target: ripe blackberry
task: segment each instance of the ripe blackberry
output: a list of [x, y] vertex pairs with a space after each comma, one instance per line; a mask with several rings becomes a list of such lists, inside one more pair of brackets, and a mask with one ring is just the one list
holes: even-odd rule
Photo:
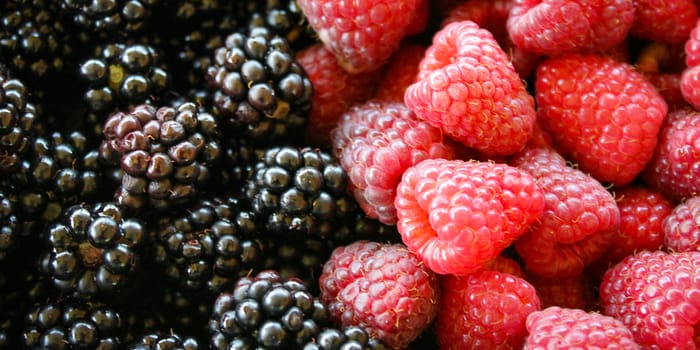
[[51, 278], [56, 288], [64, 294], [84, 298], [96, 296], [114, 297], [130, 287], [130, 282], [139, 272], [143, 263], [141, 249], [147, 239], [147, 233], [144, 224], [137, 219], [125, 217], [116, 203], [106, 202], [92, 205], [82, 204], [68, 208], [61, 220], [51, 225], [46, 233], [45, 239], [48, 246], [40, 261], [40, 269]]
[[5, 194], [4, 190], [0, 189], [0, 264], [6, 260], [8, 254], [14, 246], [16, 240], [21, 233], [19, 232], [21, 227], [20, 221], [15, 212], [15, 201], [10, 196]]
[[171, 84], [171, 75], [166, 65], [161, 63], [164, 54], [157, 47], [141, 44], [114, 43], [101, 46], [97, 46], [93, 56], [80, 63], [79, 74], [86, 86], [83, 98], [88, 108], [87, 115], [87, 125], [94, 135], [101, 136], [101, 128], [107, 116], [113, 112], [131, 109], [141, 103], [159, 103], [165, 99]]
[[263, 246], [255, 237], [244, 235], [234, 220], [238, 205], [234, 199], [225, 199], [214, 198], [199, 200], [182, 215], [167, 216], [160, 221], [155, 235], [156, 249], [156, 261], [165, 267], [165, 274], [182, 288], [192, 292], [207, 292], [211, 295], [216, 295], [222, 291], [231, 288], [238, 278], [260, 269], [263, 256]]
[[390, 349], [379, 341], [370, 337], [361, 327], [352, 326], [343, 329], [331, 328], [324, 329], [311, 341], [305, 344], [300, 348], [303, 350], [348, 350], [352, 349], [357, 350], [379, 350]]
[[0, 61], [6, 63], [20, 78], [30, 81], [46, 77], [51, 72], [61, 71], [74, 56], [71, 37], [68, 28], [65, 28], [56, 3], [51, 0], [5, 0], [0, 5]]
[[209, 339], [208, 321], [212, 314], [213, 306], [217, 295], [195, 294], [183, 289], [179, 286], [166, 285], [159, 305], [159, 309], [163, 310], [168, 321], [167, 326], [175, 332], [182, 334], [187, 334], [199, 340]]
[[285, 39], [271, 34], [269, 30], [262, 28], [256, 28], [248, 35], [238, 32], [232, 34], [227, 37], [224, 46], [217, 48], [214, 54], [213, 65], [207, 69], [207, 81], [215, 88], [214, 99], [215, 110], [235, 129], [241, 130], [255, 144], [298, 144], [302, 141], [311, 99], [312, 85], [305, 73], [294, 57], [294, 53]]
[[184, 337], [178, 334], [162, 332], [155, 332], [144, 335], [136, 342], [127, 347], [128, 350], [196, 350], [200, 348], [197, 340], [190, 337]]
[[292, 239], [312, 235], [323, 237], [331, 237], [339, 225], [354, 217], [358, 206], [353, 197], [347, 193], [348, 176], [340, 165], [330, 154], [317, 149], [285, 147], [273, 147], [266, 150], [255, 166], [252, 174], [245, 186], [245, 196], [250, 203], [254, 219], [259, 222], [272, 234]]
[[305, 285], [297, 279], [287, 279], [280, 276], [277, 271], [265, 270], [253, 276], [239, 279], [232, 292], [220, 294], [216, 299], [210, 322], [211, 349], [294, 349], [311, 340], [327, 323], [327, 312], [324, 306], [308, 292]]
[[115, 195], [116, 200], [122, 207], [132, 210], [148, 207], [158, 210], [163, 210], [187, 204], [196, 197], [210, 178], [211, 170], [216, 167], [221, 158], [221, 150], [217, 120], [210, 114], [189, 101], [176, 107], [163, 106], [158, 108], [148, 104], [139, 105], [127, 112], [118, 112], [110, 116], [105, 124], [104, 133], [106, 138], [100, 148], [100, 156], [107, 162], [112, 162], [119, 158], [118, 163], [124, 172], [120, 186]]
[[315, 33], [309, 24], [302, 10], [298, 5], [296, 0], [269, 0], [265, 1], [256, 1], [238, 2], [240, 16], [246, 16], [240, 20], [244, 26], [249, 30], [258, 27], [263, 27], [268, 28], [274, 34], [285, 38], [295, 50], [299, 50], [313, 42], [317, 41]]
[[8, 174], [17, 170], [25, 153], [36, 134], [38, 127], [38, 117], [35, 105], [29, 99], [29, 93], [24, 83], [11, 75], [9, 70], [4, 66], [0, 65], [0, 174]]
[[108, 305], [98, 302], [80, 302], [68, 299], [58, 299], [43, 302], [31, 309], [26, 316], [26, 324], [22, 333], [22, 344], [24, 348], [33, 349], [120, 349], [122, 345], [123, 324], [119, 313], [111, 309]]
[[132, 37], [139, 33], [143, 33], [152, 19], [154, 12], [158, 10], [158, 5], [162, 2], [159, 0], [62, 0], [60, 3], [62, 14], [71, 19], [77, 27], [83, 29], [83, 35], [88, 35], [83, 40], [99, 40], [110, 39], [118, 35]]

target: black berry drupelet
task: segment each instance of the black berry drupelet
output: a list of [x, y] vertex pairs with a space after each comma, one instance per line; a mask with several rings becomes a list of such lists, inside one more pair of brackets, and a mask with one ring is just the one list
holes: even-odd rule
[[383, 350], [390, 349], [377, 340], [372, 338], [360, 327], [351, 326], [343, 329], [329, 328], [323, 330], [311, 341], [305, 344], [300, 348], [303, 350]]
[[8, 69], [0, 64], [0, 175], [11, 173], [19, 169], [23, 157], [37, 133], [38, 127], [38, 116], [35, 104], [28, 99], [30, 95], [25, 84], [19, 79], [13, 77]]
[[71, 20], [76, 27], [82, 29], [83, 36], [80, 40], [91, 42], [109, 39], [119, 36], [133, 37], [144, 32], [152, 21], [153, 13], [159, 10], [159, 5], [164, 1], [158, 0], [59, 0], [60, 8], [63, 15]]
[[238, 13], [245, 17], [241, 19], [242, 26], [248, 30], [258, 27], [265, 27], [275, 34], [284, 37], [296, 51], [301, 49], [310, 44], [317, 41], [315, 33], [309, 24], [302, 10], [298, 5], [296, 0], [269, 0], [265, 1], [242, 1], [237, 3], [239, 8]]
[[256, 145], [300, 144], [310, 108], [312, 89], [312, 84], [299, 64], [295, 60], [293, 51], [285, 39], [271, 34], [269, 30], [258, 27], [247, 35], [240, 32], [233, 33], [226, 38], [225, 45], [216, 49], [212, 66], [207, 69], [208, 82], [216, 89], [214, 96], [215, 111], [222, 116], [233, 129], [238, 129]]
[[217, 166], [221, 158], [220, 135], [217, 121], [214, 117], [190, 101], [175, 107], [156, 107], [146, 104], [136, 106], [128, 112], [118, 112], [110, 116], [104, 125], [105, 140], [100, 148], [100, 156], [107, 162], [118, 164], [124, 172], [121, 183], [115, 195], [115, 199], [122, 207], [132, 210], [151, 208], [157, 210], [165, 210], [187, 204], [194, 200], [211, 178], [211, 169]]
[[84, 349], [115, 350], [123, 348], [122, 339], [124, 328], [120, 314], [104, 303], [96, 302], [85, 302], [68, 299], [46, 300], [33, 308], [26, 314], [26, 325], [23, 330], [22, 335], [23, 348], [32, 349]]
[[127, 350], [193, 350], [204, 349], [204, 347], [200, 347], [198, 341], [195, 339], [190, 337], [186, 337], [173, 333], [159, 332], [155, 332], [144, 335], [137, 341], [127, 347]]
[[303, 344], [310, 341], [328, 322], [326, 309], [320, 301], [316, 300], [303, 283], [297, 279], [281, 277], [276, 271], [264, 270], [253, 276], [240, 278], [231, 293], [220, 293], [215, 302], [210, 323], [211, 340], [210, 349], [298, 349]]
[[11, 196], [6, 194], [4, 190], [0, 188], [0, 264], [2, 264], [13, 247], [20, 234], [21, 226], [20, 220], [15, 213], [16, 201]]
[[61, 220], [50, 226], [45, 238], [48, 246], [40, 261], [41, 270], [51, 278], [56, 288], [64, 294], [85, 299], [95, 296], [103, 296], [107, 298], [117, 297], [119, 293], [129, 288], [131, 280], [140, 272], [143, 262], [141, 249], [147, 243], [147, 232], [143, 223], [137, 219], [125, 217], [119, 207], [115, 203], [105, 202], [92, 205], [82, 204], [68, 208]]

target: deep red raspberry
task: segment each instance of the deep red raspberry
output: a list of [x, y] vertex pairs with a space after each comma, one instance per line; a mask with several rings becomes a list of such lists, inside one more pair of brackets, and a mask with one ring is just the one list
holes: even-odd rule
[[681, 89], [682, 77], [682, 73], [645, 73], [644, 75], [649, 82], [652, 83], [659, 93], [664, 99], [669, 107], [670, 110], [685, 108], [690, 107]]
[[489, 32], [470, 21], [462, 21], [449, 24], [433, 36], [433, 41], [421, 63], [418, 81], [407, 89], [404, 99], [407, 106], [416, 112], [419, 117], [440, 128], [448, 135], [467, 146], [489, 155], [510, 155], [522, 149], [530, 136], [535, 119], [534, 100], [526, 90], [524, 85], [506, 55]]
[[534, 275], [527, 276], [527, 281], [531, 283], [536, 289], [541, 302], [542, 308], [554, 306], [587, 310], [595, 303], [594, 290], [585, 279], [584, 275], [561, 278], [546, 278]]
[[371, 100], [361, 105], [357, 105], [341, 116], [332, 138], [334, 152], [342, 166], [348, 174], [352, 193], [367, 215], [389, 225], [395, 224], [397, 219], [394, 204], [396, 188], [405, 170], [425, 159], [438, 158], [450, 159], [454, 157], [455, 150], [451, 142], [444, 138], [440, 130], [419, 119], [403, 103]]
[[496, 271], [509, 274], [517, 277], [525, 279], [526, 275], [522, 267], [518, 262], [511, 258], [501, 254], [495, 258], [488, 261], [484, 264], [484, 268], [489, 270]]
[[397, 228], [405, 244], [422, 259], [429, 268], [437, 273], [462, 275], [477, 271], [488, 261], [496, 257], [513, 241], [525, 232], [530, 224], [538, 220], [544, 207], [544, 198], [541, 190], [532, 177], [524, 171], [504, 164], [457, 160], [433, 159], [423, 161], [406, 170], [398, 186], [395, 203], [398, 217]]
[[416, 10], [414, 16], [408, 26], [406, 30], [406, 36], [416, 35], [420, 34], [425, 31], [427, 27], [430, 20], [431, 11], [430, 0], [417, 0]]
[[699, 65], [686, 69], [681, 73], [680, 88], [681, 93], [685, 101], [696, 109], [700, 109], [700, 65]]
[[659, 141], [653, 157], [643, 175], [644, 180], [651, 186], [659, 190], [670, 199], [679, 200], [695, 196], [700, 190], [700, 112], [688, 109], [670, 111], [659, 135]]
[[689, 251], [700, 251], [700, 197], [696, 196], [689, 199], [682, 203], [678, 204], [666, 218], [663, 222], [663, 237], [665, 245], [672, 251], [680, 252]]
[[668, 108], [663, 98], [649, 82], [632, 65], [597, 55], [568, 54], [551, 58], [541, 63], [537, 70], [535, 88], [538, 107], [538, 117], [554, 139], [555, 148], [564, 156], [577, 163], [581, 169], [600, 181], [622, 186], [630, 183], [643, 169], [652, 156], [657, 142], [657, 135], [666, 115]]
[[344, 327], [357, 326], [364, 328], [370, 336], [378, 339], [393, 349], [404, 348], [424, 331], [435, 318], [438, 311], [439, 285], [437, 276], [425, 267], [417, 256], [412, 253], [402, 244], [388, 244], [366, 241], [358, 241], [349, 245], [336, 248], [324, 266], [319, 281], [321, 291], [320, 299], [328, 308], [331, 320]]
[[472, 274], [464, 276], [445, 275], [441, 277], [441, 288], [440, 309], [436, 322], [437, 339], [440, 349], [454, 350], [469, 349], [521, 349], [527, 333], [525, 323], [527, 315], [540, 309], [540, 302], [534, 287], [525, 280], [506, 273], [487, 270], [481, 270]]
[[320, 39], [336, 56], [341, 66], [351, 73], [373, 71], [380, 68], [399, 46], [402, 39], [411, 28], [420, 0], [414, 0], [340, 1], [336, 0], [298, 0], [298, 4]]
[[540, 311], [533, 312], [527, 318], [527, 327], [528, 335], [525, 344], [525, 349], [627, 349], [632, 350], [641, 348], [635, 342], [629, 329], [617, 319], [594, 312], [587, 312], [581, 309], [552, 306]]
[[625, 40], [634, 20], [634, 0], [595, 0], [583, 2], [576, 0], [514, 0], [514, 4], [511, 10], [506, 25], [511, 38], [516, 45], [531, 52], [542, 55], [556, 55], [566, 52], [579, 51], [593, 49], [599, 50], [616, 46]]
[[694, 25], [687, 38], [684, 45], [685, 58], [685, 62], [687, 67], [694, 67], [700, 65], [700, 19]]
[[664, 247], [663, 222], [675, 207], [675, 203], [654, 189], [634, 185], [615, 190], [617, 204], [620, 211], [620, 228], [615, 234], [605, 258], [610, 262], [617, 263], [629, 255], [642, 250], [658, 250]]
[[692, 0], [634, 0], [635, 11], [633, 24], [629, 31], [629, 35], [635, 37], [653, 41], [672, 43], [681, 43], [686, 41], [698, 18], [698, 11]]
[[581, 275], [584, 271], [585, 266], [598, 259], [608, 247], [614, 233], [619, 227], [619, 211], [613, 197], [597, 180], [577, 169], [568, 167], [565, 159], [552, 149], [544, 148], [528, 148], [512, 158], [510, 164], [526, 171], [532, 175], [544, 192], [545, 208], [541, 218], [529, 228], [528, 232], [515, 242], [515, 247], [529, 272], [544, 277], [569, 277]]
[[674, 253], [642, 251], [623, 260], [605, 273], [600, 288], [600, 296], [604, 313], [621, 321], [631, 330], [635, 341], [644, 348], [653, 349], [697, 349], [700, 345], [698, 325], [700, 321], [700, 252], [684, 252]]
[[339, 65], [334, 55], [324, 45], [319, 43], [311, 46], [297, 53], [296, 58], [298, 62], [306, 72], [312, 84], [314, 92], [312, 96], [311, 109], [307, 126], [307, 140], [314, 146], [326, 148], [330, 147], [330, 133], [336, 126], [339, 118], [347, 109], [368, 99], [374, 94], [374, 87], [379, 77], [379, 72], [372, 72], [356, 74], [350, 74]]
[[397, 50], [386, 65], [378, 84], [374, 98], [380, 100], [384, 100], [400, 102], [404, 101], [405, 90], [416, 81], [420, 63], [425, 53], [427, 47], [421, 44], [416, 43], [406, 42]]

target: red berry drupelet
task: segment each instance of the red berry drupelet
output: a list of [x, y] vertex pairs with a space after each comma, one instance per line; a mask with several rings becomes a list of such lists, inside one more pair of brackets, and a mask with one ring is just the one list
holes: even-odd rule
[[670, 251], [678, 252], [693, 251], [700, 251], [700, 195], [689, 199], [677, 205], [663, 221], [663, 241]]
[[665, 349], [696, 349], [700, 344], [697, 327], [700, 320], [700, 252], [691, 252], [669, 253], [658, 251], [652, 252], [644, 251], [628, 257], [610, 269], [604, 274], [600, 289], [600, 298], [604, 314], [618, 319], [630, 329], [636, 342], [644, 348]]
[[533, 312], [527, 318], [527, 327], [528, 335], [523, 348], [531, 350], [556, 349], [625, 349], [632, 350], [641, 348], [635, 341], [630, 331], [623, 323], [616, 319], [599, 313], [589, 312], [580, 309], [552, 306], [540, 311]]
[[320, 300], [327, 306], [331, 321], [344, 327], [358, 326], [364, 329], [371, 337], [379, 340], [390, 348], [404, 348], [426, 330], [437, 314], [438, 308], [439, 289], [437, 276], [421, 263], [420, 259], [401, 244], [391, 244], [368, 241], [357, 241], [349, 245], [336, 248], [324, 266], [319, 282], [321, 289]]
[[349, 187], [358, 203], [369, 217], [377, 219], [385, 224], [392, 225], [396, 223], [396, 211], [394, 204], [397, 186], [405, 170], [423, 160], [436, 158], [449, 159], [454, 158], [455, 150], [454, 144], [447, 139], [440, 130], [417, 118], [415, 114], [401, 102], [372, 100], [360, 105], [354, 106], [341, 117], [332, 137], [334, 153], [349, 177]]
[[682, 72], [680, 85], [681, 93], [686, 101], [697, 109], [700, 105], [700, 93], [698, 92], [700, 89], [700, 19], [695, 24], [690, 33], [684, 46], [686, 68]]
[[533, 97], [528, 93], [523, 82], [508, 58], [490, 32], [469, 21], [460, 21], [449, 24], [436, 33], [421, 63], [417, 81], [406, 89], [404, 101], [420, 118], [441, 129], [452, 138], [487, 155], [509, 155], [522, 150], [531, 134], [536, 116]]
[[436, 328], [438, 343], [441, 349], [449, 350], [468, 349], [521, 349], [527, 334], [525, 321], [529, 314], [540, 309], [540, 300], [534, 287], [524, 279], [509, 274], [484, 269], [465, 276], [455, 276], [451, 275], [441, 276], [441, 287], [440, 310], [437, 317]]
[[602, 182], [609, 182], [619, 186], [627, 185], [636, 178], [651, 158], [657, 142], [657, 136], [668, 110], [667, 104], [651, 83], [631, 65], [598, 55], [569, 54], [551, 58], [540, 64], [537, 70], [535, 86], [538, 109], [538, 118], [553, 137], [555, 148], [568, 159], [579, 164], [580, 169]]
[[675, 0], [659, 2], [652, 0], [634, 0], [635, 9], [634, 20], [629, 32], [629, 36], [645, 39], [651, 41], [663, 42], [676, 44], [685, 42], [698, 19], [698, 10], [693, 0]]
[[488, 261], [496, 257], [515, 240], [527, 231], [529, 225], [539, 220], [545, 206], [545, 198], [542, 190], [531, 175], [520, 169], [504, 164], [456, 160], [434, 159], [423, 161], [405, 171], [397, 189], [395, 204], [398, 218], [397, 227], [404, 243], [423, 260], [427, 267], [440, 274], [468, 274], [479, 269]]

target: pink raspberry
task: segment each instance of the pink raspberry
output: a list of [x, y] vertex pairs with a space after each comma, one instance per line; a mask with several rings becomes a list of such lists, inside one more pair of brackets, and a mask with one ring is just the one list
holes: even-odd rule
[[312, 84], [314, 92], [312, 96], [311, 110], [309, 114], [309, 121], [307, 125], [307, 139], [312, 145], [325, 148], [330, 148], [330, 133], [336, 126], [340, 116], [353, 105], [361, 103], [370, 98], [374, 94], [373, 87], [379, 77], [379, 72], [374, 72], [351, 74], [344, 70], [338, 63], [334, 55], [324, 45], [319, 43], [306, 48], [296, 54], [296, 59], [305, 71]]
[[700, 344], [698, 337], [698, 325], [700, 321], [700, 252], [690, 252], [668, 253], [660, 251], [644, 251], [629, 256], [606, 272], [600, 286], [600, 296], [604, 314], [622, 321], [631, 331], [637, 343], [646, 349], [697, 349]]
[[545, 204], [544, 212], [539, 220], [530, 226], [528, 232], [515, 242], [515, 247], [529, 272], [544, 277], [569, 277], [581, 275], [587, 265], [601, 257], [608, 247], [614, 233], [619, 227], [620, 214], [613, 197], [598, 181], [579, 170], [567, 166], [566, 160], [552, 149], [544, 148], [528, 148], [512, 158], [510, 164], [530, 173], [544, 192]]
[[395, 203], [398, 217], [397, 228], [408, 248], [422, 258], [428, 268], [440, 274], [467, 274], [478, 270], [488, 261], [496, 257], [513, 241], [525, 232], [530, 224], [538, 220], [544, 205], [542, 191], [531, 176], [524, 171], [504, 164], [471, 161], [436, 159], [423, 161], [406, 170], [398, 186]]
[[425, 267], [417, 256], [412, 253], [402, 244], [389, 244], [367, 241], [358, 241], [349, 245], [336, 248], [324, 266], [319, 281], [321, 291], [320, 299], [327, 306], [332, 321], [344, 327], [358, 326], [366, 330], [370, 336], [395, 349], [404, 348], [424, 331], [435, 318], [438, 311], [439, 285], [437, 276]]
[[356, 105], [340, 117], [337, 127], [332, 136], [334, 152], [342, 166], [348, 174], [352, 193], [367, 215], [389, 225], [395, 224], [397, 219], [394, 204], [396, 188], [405, 170], [425, 159], [437, 158], [452, 159], [455, 151], [450, 141], [444, 138], [440, 130], [419, 119], [402, 102], [378, 101], [372, 100], [360, 105]]
[[507, 273], [485, 270], [481, 270], [472, 274], [461, 276], [446, 275], [441, 277], [441, 289], [440, 308], [436, 322], [437, 341], [441, 349], [453, 350], [468, 349], [521, 349], [527, 334], [525, 322], [529, 314], [540, 309], [540, 302], [534, 287], [525, 280]]
[[681, 43], [686, 41], [698, 18], [698, 11], [692, 0], [634, 0], [635, 11], [633, 24], [628, 35], [652, 41], [672, 43]]
[[668, 198], [678, 200], [695, 196], [700, 190], [700, 112], [688, 109], [670, 111], [659, 135], [659, 140], [653, 157], [643, 174], [643, 178], [650, 186], [659, 190]]
[[314, 0], [298, 0], [298, 4], [320, 39], [336, 56], [340, 65], [349, 72], [354, 73], [373, 71], [380, 68], [399, 46], [403, 38], [412, 28], [420, 0], [380, 0], [368, 2], [364, 1]]
[[623, 323], [614, 318], [596, 313], [574, 308], [564, 308], [553, 306], [540, 311], [535, 311], [528, 316], [526, 321], [528, 334], [525, 344], [525, 349], [640, 349], [640, 345], [636, 344], [630, 331]]
[[594, 49], [598, 50], [612, 47], [621, 43], [625, 40], [634, 20], [634, 0], [593, 0], [589, 1], [569, 0], [514, 0], [514, 4], [511, 10], [506, 25], [511, 38], [517, 46], [534, 53], [541, 55], [556, 55], [566, 52], [587, 50]]
[[425, 57], [421, 62], [418, 80], [406, 90], [404, 101], [421, 118], [438, 128], [456, 140], [487, 155], [510, 155], [522, 149], [530, 136], [536, 116], [534, 100], [526, 90], [522, 81], [514, 69], [507, 56], [490, 33], [471, 21], [462, 21], [448, 24], [434, 35], [432, 45], [427, 49]]
[[407, 42], [400, 47], [390, 59], [383, 70], [381, 79], [379, 81], [374, 98], [380, 100], [403, 102], [406, 89], [416, 81], [420, 63], [424, 56], [426, 49], [425, 45]]
[[689, 251], [700, 251], [700, 197], [696, 196], [688, 199], [684, 202], [677, 205], [663, 222], [663, 237], [665, 245], [672, 251], [680, 252]]
[[635, 186], [630, 186], [615, 190], [617, 204], [620, 211], [620, 229], [616, 232], [605, 258], [612, 263], [617, 263], [627, 256], [642, 250], [658, 250], [664, 247], [663, 223], [674, 207], [674, 203], [656, 190], [647, 187]]
[[538, 109], [538, 117], [554, 139], [555, 148], [564, 156], [578, 164], [582, 170], [600, 181], [622, 186], [634, 180], [651, 158], [657, 142], [657, 135], [665, 117], [668, 108], [663, 98], [647, 80], [629, 64], [598, 55], [567, 54], [551, 58], [540, 64], [537, 70], [535, 86]]

